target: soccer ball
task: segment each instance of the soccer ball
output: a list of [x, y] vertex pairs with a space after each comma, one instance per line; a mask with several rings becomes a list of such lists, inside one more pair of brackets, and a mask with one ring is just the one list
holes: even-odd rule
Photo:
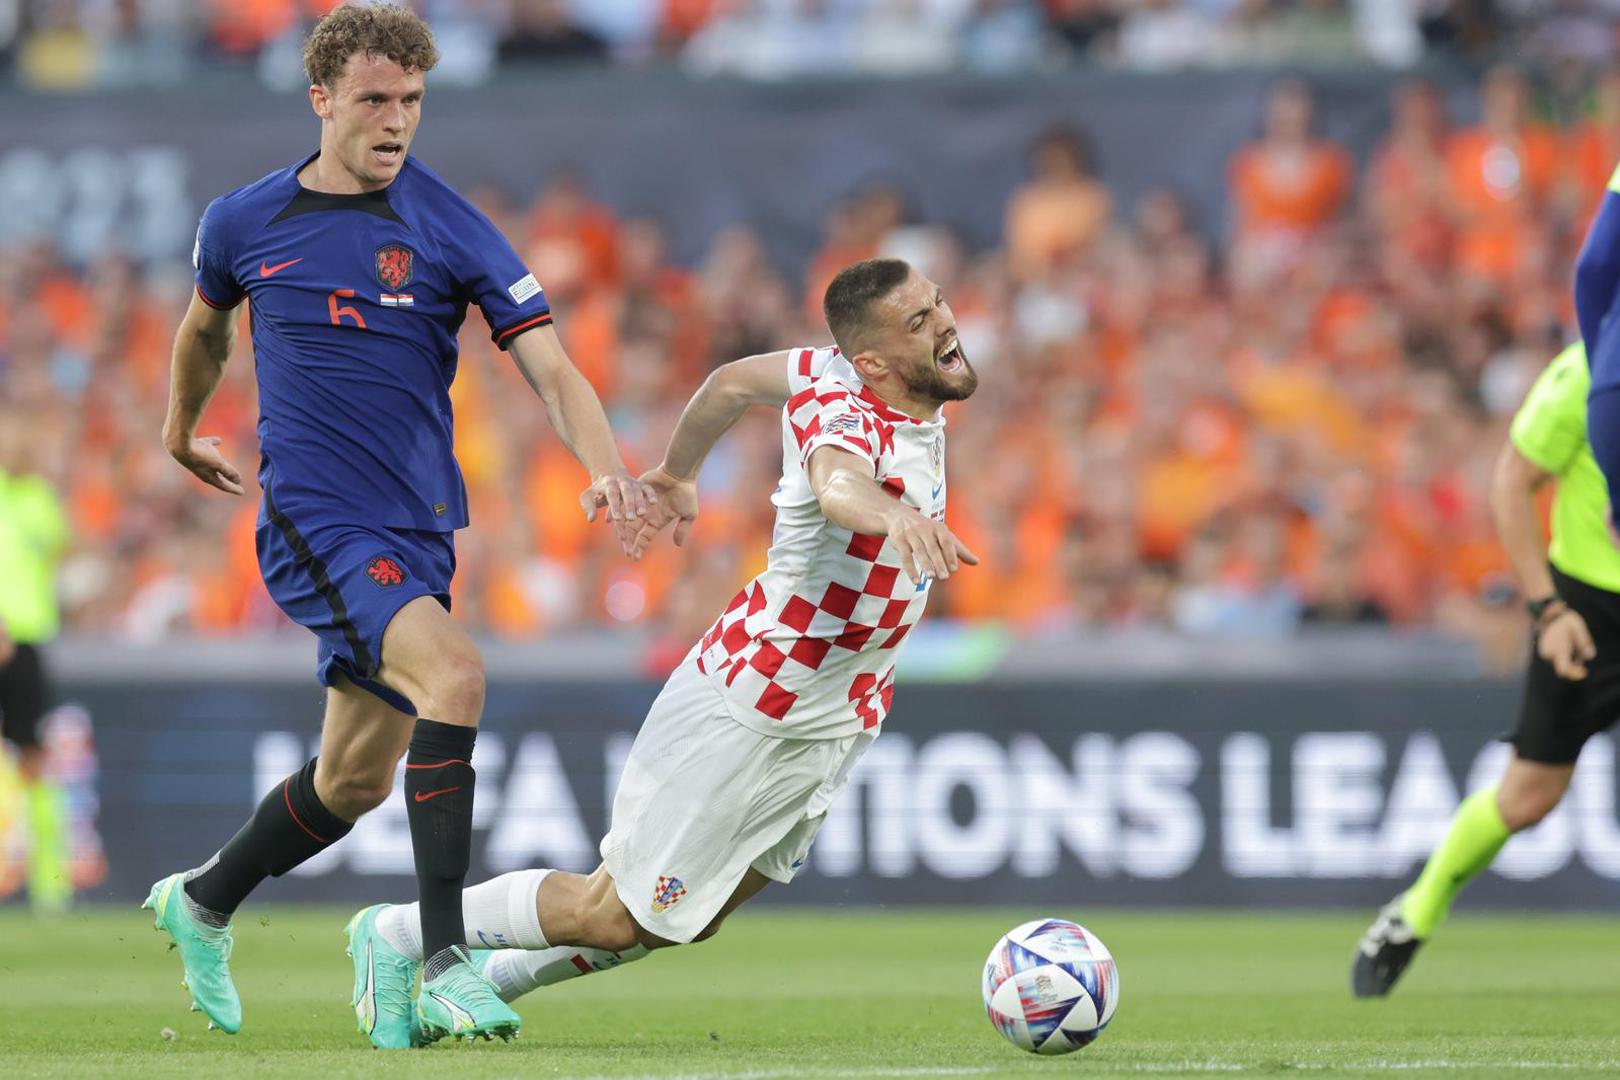
[[1101, 941], [1077, 923], [1058, 919], [1041, 919], [1022, 924], [1003, 936], [991, 951], [985, 965], [982, 988], [984, 1007], [993, 1025], [1010, 1042], [1023, 1050], [1044, 1055], [1066, 1054], [1087, 1046], [1103, 1032], [1115, 1012], [1121, 990], [1115, 961]]

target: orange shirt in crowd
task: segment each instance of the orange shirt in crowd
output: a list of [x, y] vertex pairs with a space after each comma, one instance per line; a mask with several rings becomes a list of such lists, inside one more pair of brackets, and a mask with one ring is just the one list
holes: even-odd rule
[[1570, 175], [1580, 201], [1579, 225], [1584, 227], [1595, 213], [1620, 162], [1620, 125], [1593, 121], [1584, 122], [1569, 136], [1567, 157], [1570, 163]]
[[1412, 261], [1433, 270], [1442, 267], [1449, 254], [1454, 207], [1450, 203], [1447, 166], [1443, 156], [1427, 148], [1421, 151], [1388, 142], [1375, 156], [1367, 174], [1366, 182], [1381, 229], [1380, 243], [1397, 246]]
[[1558, 174], [1560, 145], [1557, 135], [1544, 127], [1526, 126], [1513, 138], [1500, 138], [1479, 126], [1453, 134], [1447, 145], [1448, 176], [1461, 232], [1455, 258], [1459, 269], [1498, 280], [1510, 277], [1535, 225], [1535, 215], [1550, 197]]
[[1297, 154], [1274, 152], [1263, 143], [1252, 144], [1239, 151], [1232, 161], [1229, 178], [1232, 196], [1237, 209], [1239, 231], [1245, 234], [1283, 233], [1308, 234], [1333, 220], [1349, 193], [1353, 177], [1353, 163], [1346, 152], [1331, 142], [1316, 140]]
[[1023, 281], [1041, 277], [1054, 265], [1089, 246], [1107, 225], [1112, 215], [1112, 199], [1106, 187], [1093, 180], [1078, 180], [1072, 182], [1026, 183], [1013, 194], [1007, 207], [1005, 225], [1007, 256], [1014, 275]]
[[575, 212], [558, 213], [542, 199], [529, 215], [528, 230], [531, 243], [539, 248], [556, 247], [559, 260], [576, 265], [582, 275], [581, 286], [587, 290], [612, 286], [618, 279], [618, 227], [616, 218], [608, 209], [593, 203], [586, 203]]
[[340, 4], [344, 0], [212, 0], [212, 37], [219, 46], [230, 52], [248, 53], [287, 33], [301, 17], [319, 18]]

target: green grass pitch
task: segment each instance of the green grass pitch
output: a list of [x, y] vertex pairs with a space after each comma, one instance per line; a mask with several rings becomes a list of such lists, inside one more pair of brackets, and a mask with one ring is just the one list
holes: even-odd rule
[[355, 1077], [380, 1075], [451, 1077], [728, 1077], [734, 1080], [876, 1077], [901, 1078], [1294, 1074], [1310, 1077], [1620, 1075], [1620, 921], [1598, 918], [1460, 917], [1423, 954], [1398, 994], [1387, 1002], [1355, 1002], [1348, 996], [1347, 959], [1368, 913], [1321, 915], [1073, 912], [1109, 944], [1121, 963], [1122, 1003], [1110, 1030], [1090, 1048], [1064, 1058], [1035, 1059], [1003, 1043], [981, 1011], [978, 983], [983, 958], [1000, 932], [1043, 911], [744, 911], [713, 941], [533, 994], [518, 1004], [526, 1022], [523, 1040], [382, 1055], [356, 1034], [348, 1004], [351, 974], [341, 946], [347, 910], [270, 908], [243, 912], [233, 967], [244, 1000], [245, 1028], [236, 1038], [207, 1031], [178, 985], [179, 967], [143, 912], [102, 908], [41, 924], [15, 908], [0, 913], [0, 1077]]

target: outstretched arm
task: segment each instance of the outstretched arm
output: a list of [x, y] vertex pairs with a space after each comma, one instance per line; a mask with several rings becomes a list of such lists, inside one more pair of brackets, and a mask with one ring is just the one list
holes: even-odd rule
[[775, 352], [732, 361], [713, 371], [686, 406], [672, 435], [662, 463], [641, 478], [655, 493], [656, 503], [636, 536], [632, 555], [637, 558], [660, 530], [675, 522], [674, 542], [682, 545], [697, 515], [696, 477], [706, 457], [725, 432], [752, 406], [783, 407], [790, 395], [786, 352]]
[[511, 340], [510, 351], [516, 365], [545, 405], [550, 422], [570, 452], [588, 472], [593, 482], [580, 496], [588, 521], [595, 522], [599, 509], [606, 508], [626, 554], [631, 554], [632, 523], [647, 513], [647, 498], [641, 486], [627, 471], [596, 391], [569, 359], [552, 325], [533, 328]]
[[220, 309], [207, 304], [195, 292], [176, 335], [172, 356], [169, 404], [163, 430], [163, 442], [170, 455], [204, 482], [227, 493], [243, 494], [240, 474], [218, 451], [219, 437], [198, 437], [196, 432], [203, 413], [221, 381], [235, 338], [237, 312], [233, 309]]
[[781, 408], [789, 398], [786, 352], [776, 352], [746, 358], [728, 363], [713, 371], [688, 404], [678, 422], [660, 467], [672, 477], [681, 480], [694, 480], [708, 454], [723, 434], [733, 426], [748, 408], [756, 405]]
[[855, 454], [826, 445], [814, 449], [808, 462], [809, 483], [828, 521], [861, 534], [884, 536], [897, 548], [906, 574], [916, 583], [928, 576], [943, 581], [963, 563], [978, 565], [978, 557], [941, 522], [935, 521], [886, 492], [877, 482], [871, 463]]

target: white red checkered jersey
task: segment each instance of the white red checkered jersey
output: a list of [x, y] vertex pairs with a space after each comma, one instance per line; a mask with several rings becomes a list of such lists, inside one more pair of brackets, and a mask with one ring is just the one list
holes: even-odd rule
[[812, 452], [823, 445], [837, 447], [872, 463], [875, 477], [890, 494], [935, 519], [944, 519], [946, 497], [943, 417], [923, 422], [889, 407], [867, 389], [852, 366], [832, 348], [789, 351], [790, 398], [783, 411], [783, 475], [772, 501], [778, 510], [766, 569], [737, 594], [699, 643], [696, 662], [722, 692], [735, 719], [764, 734], [798, 738], [838, 738], [879, 725], [892, 700], [894, 667], [902, 641], [923, 613], [931, 583], [911, 581], [887, 537], [854, 533], [827, 520], [811, 488], [806, 468]]

